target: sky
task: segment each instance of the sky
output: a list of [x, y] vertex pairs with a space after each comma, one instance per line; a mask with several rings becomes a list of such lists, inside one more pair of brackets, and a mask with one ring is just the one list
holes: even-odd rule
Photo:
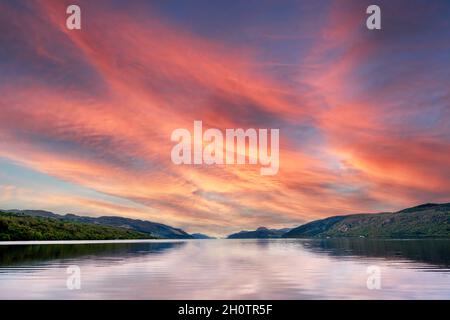
[[[243, 229], [292, 227], [313, 220], [339, 214], [393, 211], [423, 203], [450, 201], [450, 7], [449, 1], [376, 1], [381, 8], [382, 30], [366, 29], [366, 8], [374, 1], [296, 1], [176, 0], [129, 1], [1, 0], [0, 8], [0, 209], [39, 209], [92, 216], [115, 215], [161, 222], [193, 232], [222, 236]], [[172, 131], [178, 128], [193, 130], [193, 120], [202, 120], [204, 128], [278, 128], [280, 132], [280, 169], [275, 176], [261, 176], [255, 165], [175, 165], [169, 157], [174, 144], [170, 139]], [[66, 7], [75, 3], [81, 7], [82, 30], [66, 29]]]

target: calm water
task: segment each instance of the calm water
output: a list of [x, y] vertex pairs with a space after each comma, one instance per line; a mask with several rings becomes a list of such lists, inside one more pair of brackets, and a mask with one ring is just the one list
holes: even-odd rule
[[[450, 240], [285, 240], [207, 240], [175, 241], [153, 241], [118, 243], [99, 243], [95, 242], [72, 244], [0, 245], [0, 299], [240, 299], [393, 299], [397, 298], [418, 299], [450, 299]], [[78, 265], [81, 271], [81, 290], [67, 290], [67, 266]], [[381, 273], [381, 290], [371, 290], [367, 288], [368, 266], [378, 266]]]

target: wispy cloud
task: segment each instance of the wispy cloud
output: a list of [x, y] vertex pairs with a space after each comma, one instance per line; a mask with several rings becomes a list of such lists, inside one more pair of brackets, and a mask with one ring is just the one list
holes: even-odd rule
[[[107, 2], [79, 2], [86, 14], [81, 32], [65, 30], [65, 1], [22, 1], [19, 6], [7, 2], [1, 5], [0, 68], [6, 76], [0, 79], [0, 156], [23, 167], [106, 196], [100, 200], [97, 195], [82, 196], [77, 193], [43, 197], [39, 203], [42, 208], [54, 208], [55, 202], [66, 203], [68, 210], [77, 207], [79, 212], [117, 214], [156, 220], [186, 228], [191, 231], [204, 230], [217, 234], [262, 225], [283, 227], [319, 217], [348, 212], [389, 210], [424, 201], [445, 201], [450, 191], [449, 146], [449, 56], [444, 40], [448, 33], [430, 37], [429, 33], [446, 23], [444, 18], [429, 20], [411, 36], [397, 24], [386, 9], [386, 29], [379, 36], [368, 33], [361, 22], [361, 3], [343, 7], [323, 5], [323, 23], [306, 29], [314, 35], [298, 33], [298, 39], [285, 33], [286, 25], [272, 32], [269, 46], [225, 40], [182, 27], [157, 9], [140, 2], [125, 10], [120, 10]], [[196, 119], [213, 128], [281, 128], [280, 173], [274, 177], [261, 176], [252, 166], [174, 166], [170, 160], [170, 133], [177, 128], [190, 128]], [[31, 193], [27, 192], [6, 203], [22, 207]], [[285, 61], [289, 68], [267, 68], [274, 61]], [[404, 17], [414, 16], [422, 7], [409, 6]], [[449, 7], [437, 1], [430, 11]], [[2, 188], [1, 201], [12, 191]], [[295, 61], [290, 58], [297, 53], [300, 58]]]

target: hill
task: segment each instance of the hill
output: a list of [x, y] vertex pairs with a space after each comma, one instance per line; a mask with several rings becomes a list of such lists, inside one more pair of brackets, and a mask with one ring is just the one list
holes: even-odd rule
[[288, 231], [291, 229], [270, 229], [263, 227], [259, 227], [259, 228], [253, 231], [241, 231], [237, 233], [232, 234], [227, 237], [229, 239], [248, 239], [269, 238], [279, 238]]
[[211, 237], [205, 234], [199, 233], [194, 233], [190, 235], [195, 239], [216, 239], [213, 237]]
[[116, 216], [106, 216], [96, 217], [80, 216], [72, 214], [61, 215], [46, 211], [36, 210], [10, 210], [6, 212], [9, 212], [28, 216], [52, 218], [64, 221], [99, 225], [126, 229], [133, 231], [151, 235], [158, 238], [173, 239], [188, 239], [193, 237], [181, 229], [180, 229], [159, 223], [149, 221], [127, 218]]
[[450, 203], [445, 204], [426, 204], [402, 210], [394, 213], [362, 214], [358, 214], [342, 216], [336, 216], [308, 223], [295, 228], [283, 235], [284, 238], [315, 238], [338, 237], [356, 237], [379, 238], [450, 238]]
[[28, 216], [21, 214], [4, 212], [0, 211], [0, 241], [16, 241], [39, 240], [106, 240], [129, 239], [155, 239], [156, 237], [147, 233], [142, 233], [122, 228], [112, 227], [85, 223], [64, 221], [64, 220], [47, 217], [32, 216]]

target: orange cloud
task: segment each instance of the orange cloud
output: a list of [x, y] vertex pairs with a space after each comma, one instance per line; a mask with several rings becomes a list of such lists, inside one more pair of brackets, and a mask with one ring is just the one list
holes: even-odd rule
[[[13, 21], [22, 15], [11, 7], [1, 5], [8, 13], [4, 20], [30, 51], [18, 59], [43, 69], [42, 74], [30, 73], [0, 84], [0, 156], [58, 179], [127, 201], [127, 205], [67, 194], [48, 200], [48, 207], [55, 207], [55, 201], [69, 203], [84, 212], [116, 214], [144, 218], [183, 227], [189, 231], [206, 230], [217, 234], [265, 225], [277, 227], [292, 226], [303, 221], [335, 214], [397, 208], [425, 200], [443, 200], [450, 190], [447, 150], [450, 144], [435, 132], [412, 131], [411, 126], [396, 119], [406, 113], [404, 105], [396, 109], [393, 124], [386, 121], [393, 102], [374, 98], [372, 93], [365, 91], [355, 72], [380, 50], [378, 45], [359, 32], [360, 17], [350, 10], [343, 14], [338, 7], [332, 9], [321, 40], [311, 50], [311, 55], [303, 61], [297, 78], [299, 83], [307, 85], [307, 91], [287, 86], [256, 67], [257, 52], [245, 46], [233, 47], [188, 32], [165, 21], [156, 13], [148, 13], [152, 18], [135, 11], [133, 17], [90, 2], [82, 3], [96, 19], [86, 18], [81, 31], [66, 31], [64, 16], [66, 1], [39, 1], [35, 17], [25, 16], [20, 26]], [[281, 128], [280, 172], [274, 177], [260, 176], [258, 168], [250, 166], [175, 166], [170, 160], [170, 133], [177, 128], [192, 128], [193, 120], [202, 120], [207, 128]], [[393, 81], [385, 97], [397, 94], [402, 85]], [[51, 31], [55, 38], [38, 37]], [[24, 31], [27, 27], [33, 31], [30, 38]], [[313, 130], [314, 139], [303, 133]]]

